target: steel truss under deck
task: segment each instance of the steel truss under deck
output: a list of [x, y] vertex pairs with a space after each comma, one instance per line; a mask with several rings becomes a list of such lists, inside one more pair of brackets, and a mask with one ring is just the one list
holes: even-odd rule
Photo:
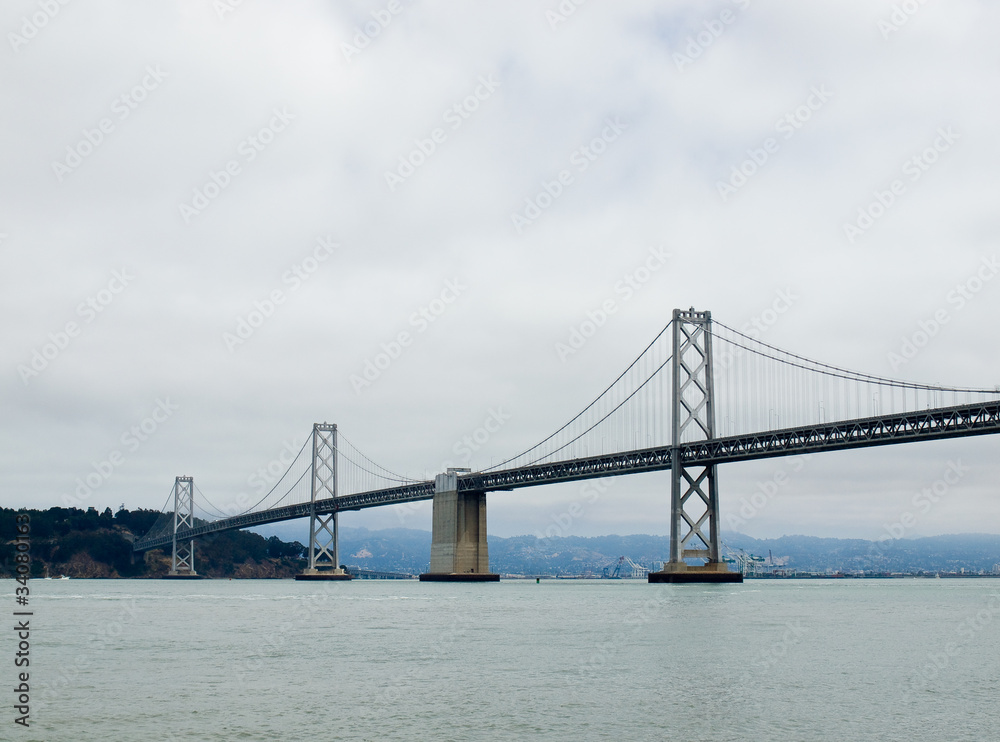
[[[811, 453], [1000, 433], [1000, 400], [980, 403], [852, 420], [686, 443], [678, 446], [681, 462], [687, 466], [717, 464]], [[459, 491], [495, 491], [651, 471], [671, 469], [671, 447], [667, 446], [489, 472], [472, 473], [459, 476]], [[434, 482], [427, 481], [298, 504], [228, 518], [177, 532], [178, 540], [187, 540], [210, 533], [311, 516], [312, 511], [318, 514], [433, 499]], [[171, 545], [174, 534], [135, 541], [134, 551], [142, 551]]]

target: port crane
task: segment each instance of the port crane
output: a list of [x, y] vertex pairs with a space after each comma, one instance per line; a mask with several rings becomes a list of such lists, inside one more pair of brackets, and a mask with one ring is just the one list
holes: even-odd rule
[[620, 556], [617, 562], [603, 568], [603, 572], [602, 577], [606, 579], [643, 579], [648, 575], [649, 571], [626, 556]]

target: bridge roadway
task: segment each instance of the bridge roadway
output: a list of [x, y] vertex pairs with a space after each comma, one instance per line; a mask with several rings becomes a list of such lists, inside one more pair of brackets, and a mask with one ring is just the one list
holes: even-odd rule
[[[680, 445], [680, 460], [685, 465], [719, 464], [757, 459], [969, 436], [1000, 433], [1000, 400], [981, 403], [933, 409], [917, 412], [879, 416], [686, 443]], [[490, 492], [556, 483], [670, 469], [672, 446], [658, 447], [487, 472], [459, 475], [459, 490]], [[356, 510], [391, 504], [433, 499], [434, 481], [414, 483], [316, 501], [316, 513]], [[213, 533], [305, 517], [310, 514], [310, 503], [302, 503], [223, 519], [178, 532], [178, 539], [186, 540]], [[138, 552], [170, 545], [173, 538], [172, 534], [137, 540], [132, 546]]]

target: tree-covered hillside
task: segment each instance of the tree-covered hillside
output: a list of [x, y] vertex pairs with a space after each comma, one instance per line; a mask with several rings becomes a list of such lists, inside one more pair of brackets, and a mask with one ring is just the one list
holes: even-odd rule
[[[158, 511], [121, 509], [115, 514], [108, 507], [101, 513], [92, 507], [85, 511], [75, 508], [55, 507], [45, 511], [0, 509], [0, 577], [14, 577], [15, 539], [17, 535], [16, 518], [19, 512], [30, 515], [31, 577], [66, 575], [70, 577], [161, 577], [170, 570], [170, 551], [159, 549], [133, 556], [132, 542], [146, 533], [161, 515]], [[196, 541], [195, 566], [197, 573], [212, 577], [290, 577], [303, 569], [304, 546], [299, 542], [287, 543], [274, 536], [268, 538], [246, 531], [233, 531], [201, 538]]]

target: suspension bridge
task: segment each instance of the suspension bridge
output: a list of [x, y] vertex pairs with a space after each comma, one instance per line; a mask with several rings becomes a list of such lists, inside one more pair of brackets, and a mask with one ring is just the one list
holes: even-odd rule
[[297, 579], [350, 579], [338, 562], [338, 513], [421, 500], [433, 500], [431, 567], [420, 579], [432, 581], [498, 581], [489, 568], [486, 534], [486, 494], [554, 483], [656, 471], [670, 472], [669, 561], [648, 576], [649, 582], [739, 582], [743, 576], [729, 570], [721, 552], [717, 466], [730, 462], [1000, 433], [1000, 386], [991, 390], [911, 383], [849, 370], [781, 350], [713, 319], [709, 311], [674, 310], [672, 319], [612, 383], [570, 421], [532, 447], [485, 470], [450, 469], [430, 481], [400, 476], [370, 460], [329, 423], [315, 423], [311, 436], [274, 487], [254, 505], [237, 513], [221, 511], [200, 493], [196, 506], [193, 477], [178, 477], [158, 521], [133, 547], [136, 552], [171, 547], [173, 578], [195, 577], [195, 540], [213, 533], [299, 518], [309, 518], [308, 568]]

